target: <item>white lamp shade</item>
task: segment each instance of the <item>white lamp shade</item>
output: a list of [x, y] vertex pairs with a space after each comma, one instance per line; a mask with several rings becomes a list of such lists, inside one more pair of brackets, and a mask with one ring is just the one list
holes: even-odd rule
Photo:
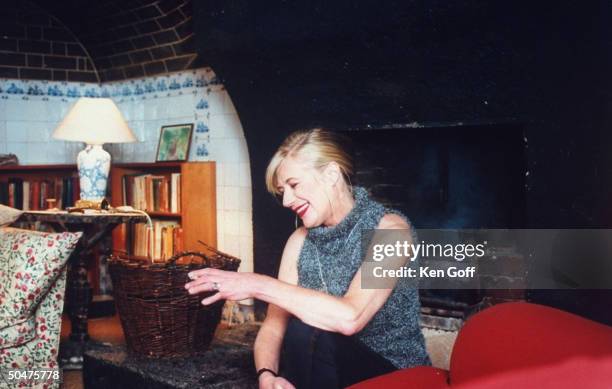
[[113, 101], [109, 98], [80, 98], [74, 105], [66, 116], [52, 134], [53, 138], [72, 141], [80, 141], [92, 145], [100, 145], [106, 143], [115, 143], [136, 142], [136, 138], [128, 126], [123, 116]]

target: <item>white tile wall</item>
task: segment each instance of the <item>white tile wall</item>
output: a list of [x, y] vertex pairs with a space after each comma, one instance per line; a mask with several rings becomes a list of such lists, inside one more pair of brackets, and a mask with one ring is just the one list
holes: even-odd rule
[[226, 137], [238, 139], [244, 139], [243, 130], [242, 126], [237, 114], [224, 114], [223, 117], [224, 117]]
[[223, 107], [224, 107], [223, 113], [228, 114], [232, 114], [237, 115], [237, 112], [233, 103], [228, 93], [225, 92], [225, 89], [224, 92], [224, 103]]
[[224, 185], [236, 187], [239, 185], [239, 163], [227, 163], [223, 165], [225, 170], [224, 169], [225, 176]]
[[239, 186], [243, 188], [251, 188], [251, 179], [250, 164], [246, 162], [243, 162], [239, 163]]
[[7, 152], [15, 154], [18, 158], [20, 163], [22, 164], [26, 164], [27, 163], [28, 149], [28, 144], [24, 142], [7, 142]]
[[252, 192], [250, 188], [238, 187], [239, 191], [238, 193], [239, 195], [238, 200], [239, 206], [239, 210], [246, 211], [248, 210], [249, 216], [252, 211]]
[[219, 114], [211, 114], [209, 118], [207, 118], [208, 122], [208, 126], [210, 129], [210, 135], [211, 139], [222, 138], [226, 137], [226, 132], [225, 115]]
[[0, 142], [6, 142], [6, 122], [4, 121], [0, 121]]
[[[224, 201], [224, 211], [237, 211], [239, 208], [239, 203], [238, 198], [239, 188], [235, 186], [225, 186], [223, 191]], [[239, 230], [237, 227], [235, 231]]]
[[51, 123], [42, 121], [34, 121], [30, 122], [21, 122], [24, 123], [28, 123], [27, 132], [27, 137], [26, 139], [30, 141], [43, 142], [49, 141], [54, 127], [50, 127]]
[[7, 121], [6, 127], [7, 133], [7, 143], [22, 142], [28, 142], [28, 135], [27, 133], [30, 126], [30, 122], [22, 121], [16, 121]]
[[33, 164], [42, 164], [46, 163], [48, 158], [47, 156], [48, 144], [45, 142], [29, 142], [27, 147], [27, 151], [28, 161]]

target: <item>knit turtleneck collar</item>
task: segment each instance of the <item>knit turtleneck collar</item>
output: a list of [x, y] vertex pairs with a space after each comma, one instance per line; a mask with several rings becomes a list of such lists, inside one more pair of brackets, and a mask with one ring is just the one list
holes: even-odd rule
[[322, 225], [308, 229], [309, 238], [315, 241], [323, 243], [332, 240], [342, 239], [348, 236], [360, 219], [371, 201], [367, 192], [363, 187], [357, 187], [358, 186], [352, 188], [355, 201], [354, 205], [350, 212], [335, 226], [328, 226]]

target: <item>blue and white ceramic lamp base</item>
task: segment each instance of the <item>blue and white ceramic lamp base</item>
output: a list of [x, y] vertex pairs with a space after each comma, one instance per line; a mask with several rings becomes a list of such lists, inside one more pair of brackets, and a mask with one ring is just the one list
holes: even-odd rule
[[87, 145], [85, 149], [78, 154], [77, 163], [80, 180], [80, 199], [95, 202], [100, 202], [105, 197], [110, 167], [111, 157], [109, 153], [102, 148], [102, 145]]

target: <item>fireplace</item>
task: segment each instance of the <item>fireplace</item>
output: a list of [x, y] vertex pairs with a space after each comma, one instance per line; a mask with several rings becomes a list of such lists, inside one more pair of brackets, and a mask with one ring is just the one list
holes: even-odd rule
[[[487, 124], [489, 125], [403, 126], [343, 131], [351, 139], [356, 162], [355, 184], [369, 188], [374, 198], [386, 205], [400, 210], [409, 217], [415, 228], [443, 229], [492, 228], [525, 228], [525, 178], [527, 173], [525, 166], [525, 141], [522, 126], [517, 124]], [[422, 311], [425, 324], [433, 327], [451, 329], [456, 328], [461, 320], [496, 299], [509, 300], [520, 298], [522, 293], [479, 290], [421, 290]]]

